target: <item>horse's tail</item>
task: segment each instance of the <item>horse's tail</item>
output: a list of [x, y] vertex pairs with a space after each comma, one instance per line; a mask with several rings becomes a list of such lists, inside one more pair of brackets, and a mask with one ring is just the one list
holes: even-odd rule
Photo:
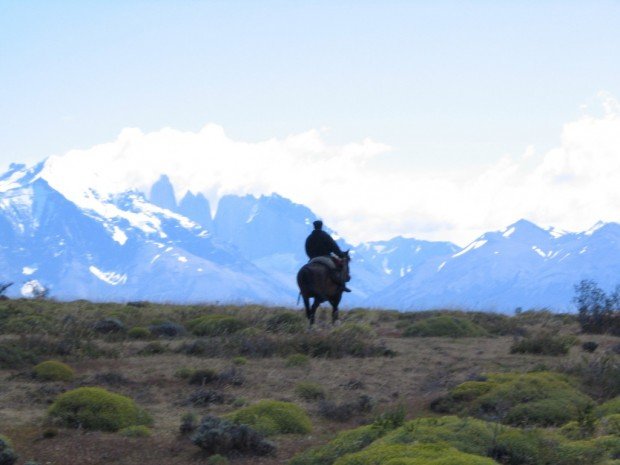
[[300, 302], [301, 296], [301, 292], [299, 292], [296, 305], [298, 306]]

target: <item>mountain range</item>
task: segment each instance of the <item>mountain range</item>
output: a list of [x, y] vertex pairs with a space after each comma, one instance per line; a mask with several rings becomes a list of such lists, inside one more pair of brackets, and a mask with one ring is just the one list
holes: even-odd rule
[[[0, 178], [0, 282], [15, 282], [5, 293], [10, 297], [35, 295], [46, 288], [50, 296], [61, 300], [84, 299], [107, 301], [211, 302], [262, 303], [295, 306], [297, 295], [295, 272], [307, 261], [302, 246], [318, 214], [277, 194], [259, 197], [227, 195], [219, 200], [215, 213], [204, 194], [187, 191], [180, 199], [165, 173], [146, 192], [136, 189], [113, 193], [92, 187], [76, 189], [69, 179], [80, 174], [59, 171], [49, 159], [31, 167], [13, 164]], [[601, 222], [586, 232], [572, 233], [543, 228], [522, 219], [501, 231], [487, 232], [464, 248], [448, 242], [434, 242], [401, 237], [351, 246], [344, 238], [337, 238], [341, 247], [353, 251], [351, 293], [344, 296], [343, 305], [412, 310], [435, 308], [457, 308], [510, 312], [517, 308], [548, 308], [560, 311], [570, 310], [574, 285], [583, 279], [593, 279], [606, 289], [620, 283], [620, 224]]]

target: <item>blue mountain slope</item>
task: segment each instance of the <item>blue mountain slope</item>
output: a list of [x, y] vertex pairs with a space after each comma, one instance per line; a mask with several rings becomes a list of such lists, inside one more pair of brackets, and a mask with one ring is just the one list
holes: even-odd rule
[[[150, 200], [141, 191], [98, 192], [91, 188], [65, 187], [64, 173], [55, 172], [49, 179], [44, 162], [30, 168], [14, 164], [0, 178], [0, 282], [15, 281], [8, 294], [15, 296], [36, 281], [50, 288], [52, 296], [61, 299], [126, 300], [259, 302], [294, 305], [297, 294], [295, 278], [298, 269], [307, 261], [303, 245], [317, 215], [306, 207], [275, 194], [267, 196], [226, 196], [220, 200], [214, 219], [205, 196], [188, 192], [177, 204], [173, 186], [164, 174], [150, 190]], [[365, 305], [406, 310], [442, 307], [510, 311], [517, 307], [570, 310], [574, 285], [582, 279], [592, 279], [608, 290], [620, 283], [620, 224], [602, 223], [583, 233], [565, 233], [541, 228], [522, 219], [505, 230], [486, 233], [461, 250], [451, 243], [422, 241], [401, 237], [352, 246], [343, 239], [338, 240], [343, 249], [351, 249], [352, 293], [344, 295], [343, 306]]]
[[24, 176], [21, 184], [14, 182], [3, 190], [0, 205], [0, 281], [15, 281], [19, 285], [11, 288], [12, 295], [18, 293], [22, 285], [34, 279], [50, 289], [53, 296], [63, 299], [86, 298], [97, 300], [127, 300], [142, 299], [184, 302], [222, 300], [240, 302], [284, 302], [292, 299], [293, 295], [241, 255], [232, 247], [217, 243], [201, 226], [147, 202], [143, 195], [135, 192], [125, 193], [106, 200], [106, 207], [116, 213], [106, 217], [92, 210], [80, 209], [40, 178], [29, 179]]
[[459, 252], [444, 259], [438, 258], [428, 262], [367, 301], [368, 305], [380, 305], [384, 302], [389, 302], [396, 308], [412, 310], [433, 307], [444, 307], [503, 311], [508, 313], [518, 307], [527, 308], [549, 308], [566, 311], [572, 308], [573, 286], [583, 279], [593, 279], [606, 288], [612, 288], [618, 281], [620, 266], [616, 257], [620, 256], [620, 225], [609, 224], [589, 233], [577, 233], [559, 234], [552, 230], [545, 230], [525, 220], [521, 220], [502, 231], [486, 233]]

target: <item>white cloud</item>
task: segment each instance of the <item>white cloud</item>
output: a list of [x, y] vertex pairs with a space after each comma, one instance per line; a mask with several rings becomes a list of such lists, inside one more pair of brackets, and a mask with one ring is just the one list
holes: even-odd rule
[[280, 139], [274, 139], [253, 143], [234, 141], [228, 137], [220, 126], [209, 124], [197, 133], [166, 129], [146, 134], [137, 129], [124, 129], [116, 141], [50, 158], [44, 176], [70, 197], [79, 195], [90, 187], [101, 193], [113, 193], [132, 188], [147, 192], [162, 173], [168, 174], [180, 197], [188, 190], [204, 193], [214, 205], [224, 194], [268, 194], [275, 192], [310, 207], [324, 218], [328, 225], [352, 241], [386, 238], [399, 234], [436, 240], [452, 240], [462, 244], [469, 242], [482, 232], [501, 228], [523, 217], [541, 224], [571, 230], [584, 230], [599, 220], [620, 221], [620, 116], [619, 103], [606, 93], [600, 95], [605, 114], [599, 116], [585, 115], [563, 127], [560, 145], [545, 153], [537, 153], [534, 147], [527, 147], [519, 158], [507, 156], [483, 170], [468, 173], [405, 171], [396, 165], [387, 173], [374, 171], [367, 162], [390, 153], [391, 147], [369, 139], [340, 146], [326, 144], [321, 131], [314, 130]]

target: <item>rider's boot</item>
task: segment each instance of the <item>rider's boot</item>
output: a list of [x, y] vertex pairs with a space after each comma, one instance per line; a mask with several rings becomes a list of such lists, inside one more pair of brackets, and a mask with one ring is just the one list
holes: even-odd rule
[[339, 285], [340, 289], [344, 292], [351, 292], [351, 290], [347, 287], [345, 282], [343, 280], [339, 271], [335, 270], [332, 274], [332, 278], [335, 283]]

